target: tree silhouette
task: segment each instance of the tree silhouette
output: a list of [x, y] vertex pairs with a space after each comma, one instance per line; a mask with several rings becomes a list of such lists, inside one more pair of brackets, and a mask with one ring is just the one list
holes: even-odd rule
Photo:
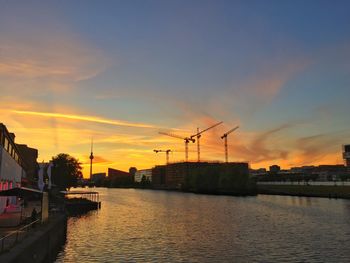
[[82, 177], [82, 171], [81, 163], [75, 158], [65, 153], [61, 153], [56, 156], [52, 158], [53, 167], [52, 168], [52, 183], [62, 190], [66, 190], [66, 189], [77, 185], [78, 178]]
[[140, 183], [142, 187], [145, 187], [150, 186], [151, 183], [149, 178], [144, 175], [142, 175], [141, 181]]

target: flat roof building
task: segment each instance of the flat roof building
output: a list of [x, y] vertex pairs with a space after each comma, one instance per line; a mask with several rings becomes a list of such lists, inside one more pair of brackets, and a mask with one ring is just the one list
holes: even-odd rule
[[161, 168], [159, 172], [163, 173], [165, 178], [161, 178], [162, 182], [165, 182], [165, 187], [175, 189], [180, 189], [190, 187], [191, 184], [201, 182], [205, 178], [213, 176], [218, 178], [222, 175], [226, 174], [233, 177], [238, 176], [249, 176], [249, 169], [247, 163], [239, 163], [231, 162], [227, 163], [211, 162], [183, 162], [179, 163], [175, 163], [169, 164], [165, 166], [165, 172]]
[[104, 180], [106, 177], [106, 173], [95, 173], [93, 174], [92, 175], [91, 181], [92, 180], [94, 182], [96, 182]]
[[345, 165], [346, 166], [349, 168], [350, 168], [350, 144], [346, 145], [343, 145], [343, 157]]
[[166, 165], [159, 165], [152, 168], [152, 184], [157, 187], [164, 187], [165, 185], [165, 177]]
[[108, 178], [107, 178], [110, 182], [112, 186], [122, 186], [131, 185], [132, 183], [132, 176], [127, 172], [111, 168], [108, 168]]
[[20, 154], [22, 156], [23, 160], [23, 165], [26, 173], [26, 177], [28, 181], [32, 183], [37, 180], [37, 175], [39, 167], [39, 166], [37, 162], [38, 154], [38, 150], [27, 146], [28, 145], [22, 144], [16, 144]]

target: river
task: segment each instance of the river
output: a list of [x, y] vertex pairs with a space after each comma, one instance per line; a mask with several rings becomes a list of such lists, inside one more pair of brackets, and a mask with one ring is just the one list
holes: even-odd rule
[[130, 189], [116, 189], [94, 188], [99, 191], [102, 204], [102, 209], [77, 218], [68, 218], [67, 241], [55, 262], [251, 262], [350, 262], [350, 200], [260, 195], [256, 197], [241, 197], [202, 195], [187, 193]]

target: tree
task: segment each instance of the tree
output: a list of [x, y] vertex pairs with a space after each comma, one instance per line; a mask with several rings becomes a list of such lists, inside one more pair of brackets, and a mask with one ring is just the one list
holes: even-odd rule
[[132, 179], [132, 183], [134, 183], [135, 182], [134, 177], [135, 179], [135, 175], [137, 171], [137, 168], [135, 167], [130, 167], [129, 169], [129, 173]]
[[150, 179], [144, 175], [142, 175], [141, 181], [140, 183], [142, 187], [146, 187], [151, 185]]
[[350, 176], [347, 174], [342, 174], [339, 176], [341, 181], [342, 181], [342, 182], [344, 186], [344, 182], [347, 181]]
[[67, 154], [62, 153], [52, 158], [53, 167], [52, 168], [52, 181], [59, 189], [64, 190], [73, 186], [77, 185], [78, 178], [82, 177], [82, 171], [81, 163], [75, 158]]

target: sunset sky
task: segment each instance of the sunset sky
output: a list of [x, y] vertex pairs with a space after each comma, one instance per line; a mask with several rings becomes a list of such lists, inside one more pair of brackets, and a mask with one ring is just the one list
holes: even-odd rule
[[[154, 153], [152, 149], [171, 149], [177, 152], [170, 154], [170, 161], [182, 161], [185, 157], [183, 140], [157, 134], [160, 130], [188, 136], [219, 121], [225, 122], [202, 136], [201, 159], [224, 161], [224, 146], [220, 135], [239, 124], [240, 128], [229, 136], [229, 161], [247, 161], [253, 169], [278, 164], [285, 168], [304, 165], [342, 163], [341, 145], [350, 142], [350, 1], [220, 1], [189, 0], [133, 1], [14, 1], [0, 0], [0, 121], [16, 134], [16, 143], [24, 143], [39, 150], [39, 161], [49, 161], [53, 155], [63, 152], [76, 156], [84, 165], [84, 175], [88, 177], [88, 166], [91, 137], [94, 141], [95, 167], [93, 172], [104, 172], [110, 167], [127, 171], [131, 165], [141, 169], [165, 163], [165, 154]], [[196, 160], [196, 145], [190, 143], [190, 160]]]

